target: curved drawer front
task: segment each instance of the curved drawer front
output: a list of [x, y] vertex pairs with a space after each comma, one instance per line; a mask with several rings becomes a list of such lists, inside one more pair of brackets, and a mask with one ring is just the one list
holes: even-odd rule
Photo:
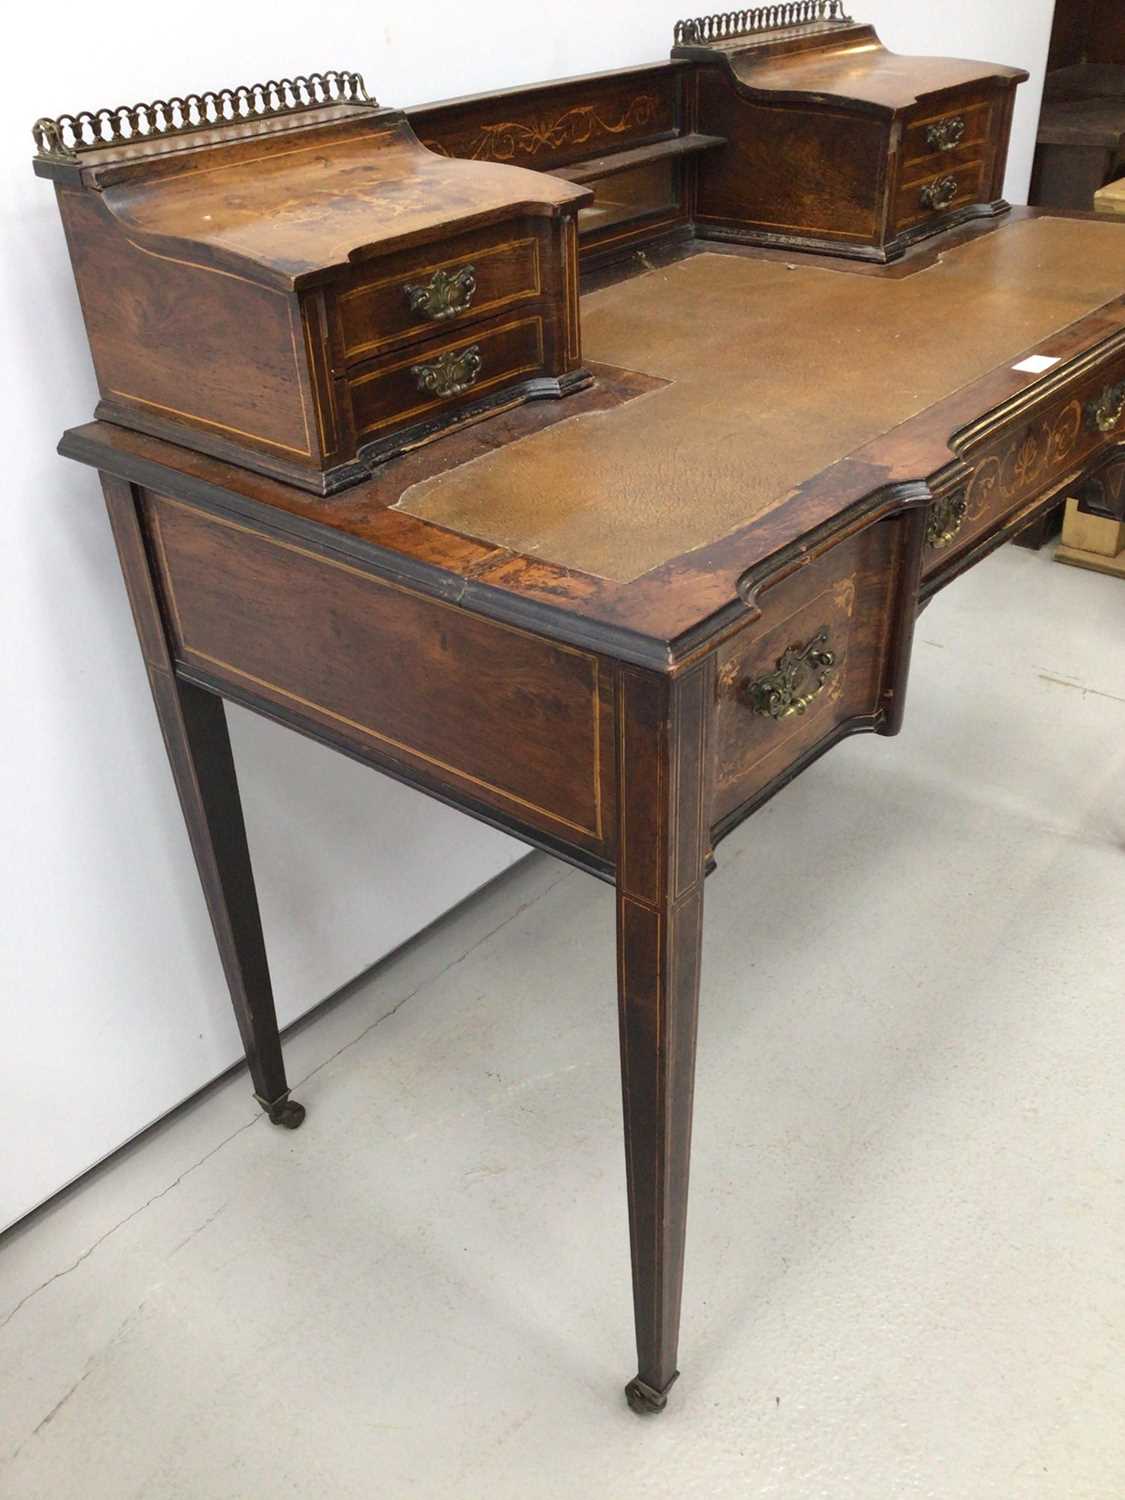
[[941, 217], [966, 205], [983, 201], [991, 167], [978, 153], [966, 162], [937, 162], [917, 163], [904, 168], [894, 210], [895, 227], [900, 231]]
[[354, 274], [349, 285], [338, 294], [337, 302], [343, 358], [349, 364], [369, 359], [403, 340], [414, 339], [487, 318], [517, 304], [540, 296], [543, 290], [539, 237], [519, 222], [449, 240], [378, 261], [376, 269]]
[[928, 168], [938, 173], [947, 162], [965, 159], [965, 152], [979, 158], [990, 150], [993, 125], [993, 106], [990, 101], [977, 99], [952, 106], [948, 105], [938, 112], [928, 110], [912, 121], [905, 128], [901, 150], [901, 160], [911, 176], [923, 175]]
[[715, 775], [712, 823], [719, 828], [771, 793], [793, 767], [851, 728], [873, 728], [890, 707], [893, 667], [900, 631], [912, 629], [913, 583], [906, 587], [906, 560], [917, 524], [915, 515], [901, 513], [872, 524], [838, 544], [758, 597], [762, 615], [721, 646], [718, 659], [718, 700], [715, 723]]
[[352, 371], [348, 385], [357, 440], [360, 444], [384, 436], [389, 430], [467, 405], [498, 387], [544, 372], [544, 322], [539, 316], [525, 316], [485, 324], [454, 339], [440, 340], [409, 346], [390, 359]]
[[923, 572], [933, 573], [1001, 525], [1048, 498], [1084, 469], [1102, 448], [1125, 440], [1125, 355], [1106, 362], [1076, 382], [1070, 390], [1037, 403], [1027, 414], [970, 444], [954, 443], [973, 472], [968, 480], [936, 501], [928, 524]]

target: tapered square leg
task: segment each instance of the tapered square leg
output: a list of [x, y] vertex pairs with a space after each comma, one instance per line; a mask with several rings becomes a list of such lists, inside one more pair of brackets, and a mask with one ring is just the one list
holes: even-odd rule
[[303, 1122], [305, 1109], [289, 1097], [267, 959], [228, 730], [221, 698], [176, 677], [144, 543], [135, 493], [128, 483], [103, 475], [102, 484], [160, 725], [230, 993], [257, 1100], [273, 1124], [293, 1129]]
[[708, 854], [709, 716], [715, 686], [711, 661], [678, 680], [624, 668], [618, 690], [618, 780], [619, 836], [617, 891], [618, 986], [624, 1118], [638, 1374], [625, 1389], [630, 1407], [641, 1414], [661, 1411], [676, 1377], [687, 1204], [705, 868]]

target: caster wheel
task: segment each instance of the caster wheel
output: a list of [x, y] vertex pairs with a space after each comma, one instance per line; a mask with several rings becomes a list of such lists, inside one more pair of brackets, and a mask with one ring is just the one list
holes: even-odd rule
[[631, 1410], [642, 1416], [652, 1415], [662, 1412], [667, 1404], [668, 1392], [678, 1373], [662, 1391], [658, 1391], [636, 1376], [625, 1388], [625, 1396]]
[[306, 1113], [305, 1107], [286, 1094], [273, 1101], [264, 1100], [255, 1094], [255, 1098], [267, 1115], [271, 1124], [291, 1130], [297, 1129], [305, 1119]]

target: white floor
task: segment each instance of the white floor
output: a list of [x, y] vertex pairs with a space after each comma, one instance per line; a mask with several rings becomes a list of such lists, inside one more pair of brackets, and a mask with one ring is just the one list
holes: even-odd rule
[[620, 1387], [633, 1372], [609, 888], [536, 855], [389, 962], [360, 989], [289, 1040], [290, 1075], [310, 1117], [295, 1135], [271, 1129], [250, 1101], [244, 1076], [222, 1086], [0, 1245], [0, 1493], [8, 1500], [191, 1500], [607, 1497], [782, 1497], [786, 1500], [1120, 1500], [1125, 1493], [1125, 650], [1125, 585], [1008, 547], [937, 600], [919, 622], [907, 726], [898, 740], [856, 739], [836, 750], [722, 845], [709, 888], [681, 1377], [664, 1417], [642, 1421], [626, 1410]]

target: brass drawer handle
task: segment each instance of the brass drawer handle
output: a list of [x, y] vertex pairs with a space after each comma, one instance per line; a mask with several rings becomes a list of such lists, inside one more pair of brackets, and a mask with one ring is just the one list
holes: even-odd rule
[[1086, 403], [1086, 418], [1088, 427], [1106, 435], [1116, 429], [1125, 415], [1125, 381], [1108, 387], [1098, 398]]
[[479, 345], [474, 344], [458, 351], [447, 351], [430, 363], [414, 365], [410, 367], [421, 392], [444, 398], [460, 394], [471, 387], [480, 376], [482, 365]]
[[739, 693], [754, 713], [779, 721], [793, 714], [803, 714], [829, 683], [837, 668], [837, 655], [829, 646], [829, 630], [824, 626], [805, 646], [798, 643], [788, 647], [779, 659], [775, 670], [756, 679], [748, 679], [741, 684]]
[[921, 188], [920, 203], [922, 207], [934, 210], [940, 210], [949, 206], [957, 194], [958, 186], [956, 177], [946, 175]]
[[968, 508], [966, 492], [958, 492], [933, 502], [929, 515], [926, 533], [926, 542], [932, 548], [938, 550], [946, 548], [955, 540], [965, 521]]
[[935, 123], [927, 127], [925, 134], [926, 143], [932, 150], [945, 151], [956, 148], [962, 141], [966, 128], [966, 121], [961, 117], [955, 116]]
[[404, 283], [403, 292], [407, 299], [410, 311], [432, 321], [444, 321], [469, 310], [476, 287], [474, 266], [466, 265], [451, 273], [443, 269], [436, 270], [427, 283], [421, 284]]

